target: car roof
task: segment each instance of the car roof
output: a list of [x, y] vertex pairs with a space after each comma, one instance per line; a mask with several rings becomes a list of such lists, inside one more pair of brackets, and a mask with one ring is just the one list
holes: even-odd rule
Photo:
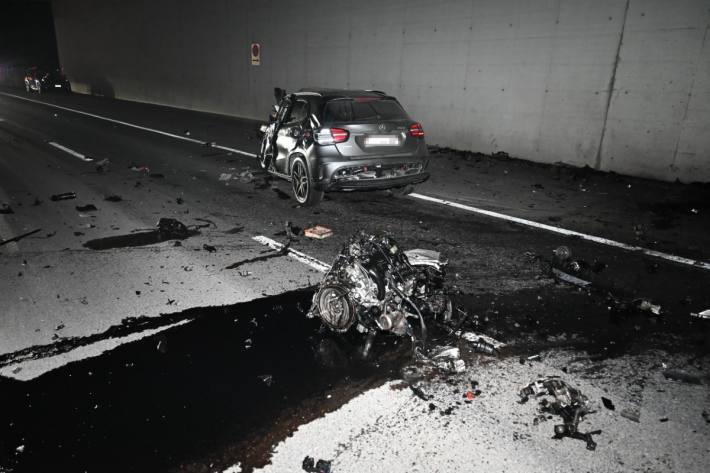
[[381, 91], [356, 89], [335, 89], [323, 88], [310, 87], [306, 88], [303, 88], [294, 94], [299, 95], [316, 95], [328, 100], [340, 98], [346, 98], [367, 97], [380, 98], [389, 97], [386, 93]]

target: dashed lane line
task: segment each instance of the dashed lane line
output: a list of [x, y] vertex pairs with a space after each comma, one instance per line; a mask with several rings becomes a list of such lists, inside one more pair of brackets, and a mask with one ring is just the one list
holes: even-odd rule
[[92, 162], [94, 158], [90, 158], [83, 154], [73, 150], [58, 143], [49, 140], [48, 144], [77, 158], [85, 162]]

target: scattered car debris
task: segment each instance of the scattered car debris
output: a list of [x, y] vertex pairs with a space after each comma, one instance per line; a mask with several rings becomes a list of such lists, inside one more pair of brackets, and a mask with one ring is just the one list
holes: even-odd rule
[[670, 380], [680, 381], [691, 384], [703, 384], [700, 377], [679, 369], [670, 369], [664, 371], [663, 374], [666, 379], [672, 379]]
[[638, 299], [633, 301], [633, 303], [638, 310], [640, 311], [653, 313], [655, 315], [661, 315], [661, 306], [654, 304], [647, 300], [643, 299]]
[[181, 205], [184, 203], [184, 199], [180, 196], [176, 198], [176, 204]]
[[634, 422], [640, 422], [640, 413], [638, 410], [628, 409], [623, 409], [619, 412], [621, 416], [630, 420]]
[[424, 392], [420, 387], [412, 385], [409, 386], [409, 387], [413, 394], [419, 398], [425, 401], [429, 401], [430, 397], [426, 394]]
[[696, 313], [691, 313], [690, 315], [693, 317], [701, 318], [706, 319], [710, 319], [710, 309], [709, 309]]
[[302, 463], [302, 469], [307, 472], [312, 473], [331, 473], [331, 467], [332, 461], [328, 461], [320, 459], [316, 462], [311, 456], [306, 456]]
[[550, 402], [544, 398], [539, 402], [540, 412], [562, 416], [563, 424], [555, 425], [554, 430], [555, 434], [553, 438], [558, 439], [568, 437], [585, 441], [587, 450], [595, 450], [596, 442], [592, 439], [592, 435], [601, 434], [601, 429], [581, 434], [578, 430], [578, 424], [586, 414], [592, 412], [588, 398], [577, 389], [570, 386], [558, 377], [552, 376], [531, 382], [519, 391], [520, 404], [526, 403], [532, 395], [533, 397], [554, 396], [554, 401]]
[[220, 181], [228, 181], [232, 179], [232, 174], [230, 173], [221, 173], [218, 179]]
[[104, 201], [115, 202], [119, 202], [123, 200], [122, 197], [121, 197], [117, 195], [112, 195], [105, 197]]
[[[469, 331], [467, 332], [457, 332], [458, 336], [466, 341], [473, 342], [475, 351], [485, 353], [489, 351], [493, 354], [506, 345], [505, 344], [487, 335]], [[480, 345], [478, 349], [475, 346], [478, 342]]]
[[273, 379], [273, 375], [267, 374], [263, 374], [265, 375], [259, 375], [258, 378], [268, 387], [269, 387], [273, 384], [274, 380]]
[[77, 206], [75, 207], [77, 211], [82, 212], [97, 211], [98, 209], [92, 204], [86, 204], [88, 205], [81, 206]]
[[12, 208], [6, 203], [2, 203], [0, 206], [0, 214], [13, 214], [14, 212]]
[[51, 196], [49, 200], [56, 201], [75, 199], [77, 195], [76, 194], [75, 192], [64, 192], [66, 193], [56, 194]]
[[[363, 352], [366, 357], [378, 331], [388, 332], [400, 336], [410, 336], [415, 348], [420, 343], [425, 343], [427, 333], [425, 316], [448, 322], [452, 315], [450, 297], [444, 292], [445, 268], [447, 262], [438, 252], [427, 250], [417, 250], [403, 251], [392, 238], [384, 234], [375, 235], [360, 231], [348, 240], [324, 277], [314, 297], [308, 317], [319, 317], [324, 324], [335, 332], [344, 333], [354, 327], [368, 336]], [[410, 324], [409, 319], [418, 320], [418, 331]]]
[[591, 283], [591, 282], [579, 278], [570, 274], [564, 272], [556, 268], [552, 268], [552, 272], [556, 279], [563, 281], [576, 286], [583, 287], [588, 287]]
[[208, 253], [213, 253], [217, 251], [216, 247], [207, 244], [203, 244], [203, 248], [204, 250], [210, 252]]
[[615, 410], [615, 406], [611, 400], [607, 398], [602, 396], [601, 399], [604, 406], [606, 408], [610, 410]]
[[320, 225], [316, 225], [316, 226], [308, 228], [304, 230], [304, 235], [309, 238], [318, 239], [324, 239], [333, 235], [333, 231], [329, 228]]
[[135, 172], [140, 172], [145, 173], [147, 174], [151, 172], [151, 171], [150, 167], [146, 165], [142, 165], [138, 166], [134, 165], [129, 169]]
[[449, 372], [458, 373], [464, 372], [466, 368], [465, 362], [460, 357], [460, 350], [456, 347], [441, 347], [433, 351], [433, 352], [430, 356], [435, 365], [439, 368]]
[[0, 242], [0, 246], [13, 242], [16, 242], [22, 239], [32, 235], [41, 231], [41, 229], [36, 229], [31, 231], [8, 239], [2, 240]]

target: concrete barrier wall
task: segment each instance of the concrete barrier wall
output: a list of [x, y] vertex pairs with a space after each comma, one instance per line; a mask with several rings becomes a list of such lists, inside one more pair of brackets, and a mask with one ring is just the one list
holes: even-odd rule
[[[307, 86], [381, 89], [398, 97], [413, 117], [425, 124], [429, 143], [489, 153], [499, 151], [538, 162], [558, 162], [665, 180], [710, 181], [710, 46], [707, 39], [710, 22], [710, 3], [706, 0], [548, 0], [382, 1], [171, 0], [135, 1], [53, 0], [61, 63], [77, 90], [127, 99], [261, 119], [268, 115], [275, 85], [292, 90]], [[249, 50], [252, 40], [262, 45], [261, 66], [251, 66]]]

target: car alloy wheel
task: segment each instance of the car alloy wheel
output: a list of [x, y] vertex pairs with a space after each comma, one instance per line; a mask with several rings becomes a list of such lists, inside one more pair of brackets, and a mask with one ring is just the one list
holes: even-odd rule
[[299, 203], [304, 203], [307, 201], [310, 188], [307, 172], [303, 161], [299, 159], [294, 162], [292, 172], [292, 182], [294, 195]]
[[323, 191], [321, 191], [314, 189], [308, 171], [305, 160], [301, 157], [296, 157], [292, 165], [291, 172], [292, 189], [294, 196], [299, 203], [306, 206], [316, 205], [323, 198]]

